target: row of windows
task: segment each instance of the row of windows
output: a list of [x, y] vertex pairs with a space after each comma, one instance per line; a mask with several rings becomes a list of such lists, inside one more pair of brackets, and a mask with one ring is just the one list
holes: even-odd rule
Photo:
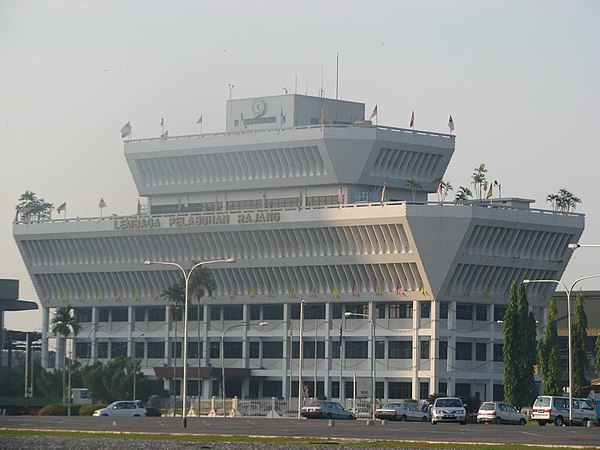
[[[278, 359], [283, 358], [283, 341], [250, 341], [248, 351], [250, 359], [260, 359], [260, 349], [262, 344], [262, 359]], [[473, 361], [473, 344], [475, 344], [475, 361], [487, 361], [487, 343], [456, 342], [455, 357], [457, 361]], [[147, 358], [165, 358], [165, 346], [163, 342], [135, 342], [135, 358], [144, 358], [144, 350], [146, 346]], [[127, 356], [127, 341], [112, 341], [109, 352], [109, 342], [98, 342], [98, 358], [116, 358], [122, 356]], [[388, 341], [388, 359], [412, 359], [413, 353], [412, 341]], [[344, 343], [344, 358], [349, 359], [368, 359], [369, 341], [349, 341]], [[325, 341], [317, 341], [303, 340], [303, 358], [325, 358]], [[230, 342], [224, 341], [224, 358], [231, 359], [242, 359], [243, 346], [241, 342]], [[77, 342], [75, 348], [76, 358], [91, 358], [91, 342]], [[198, 343], [191, 340], [188, 344], [188, 358], [203, 358], [203, 344], [198, 350]], [[430, 341], [420, 341], [419, 350], [419, 355], [422, 360], [430, 359]], [[220, 342], [210, 342], [209, 349], [210, 358], [217, 359], [221, 356]], [[499, 343], [493, 346], [493, 360], [499, 362], [503, 361], [503, 344]], [[438, 359], [447, 360], [448, 354], [448, 341], [439, 341], [439, 348]], [[375, 348], [376, 359], [385, 359], [385, 343], [377, 340]], [[332, 359], [340, 359], [340, 341], [331, 341]], [[172, 342], [172, 353], [177, 359], [182, 357], [182, 342]], [[292, 359], [299, 359], [299, 342], [295, 340], [292, 344]]]
[[[376, 303], [375, 308], [376, 312], [375, 316], [379, 319], [413, 319], [413, 302], [397, 302], [395, 303]], [[250, 305], [250, 320], [284, 320], [284, 304], [274, 305]], [[243, 305], [229, 305], [227, 306], [209, 306], [210, 321], [234, 321], [243, 320]], [[456, 304], [456, 319], [461, 320], [473, 320], [473, 312], [476, 321], [488, 321], [487, 305]], [[165, 308], [161, 306], [155, 307], [134, 307], [135, 322], [164, 322], [166, 318]], [[128, 307], [116, 307], [114, 308], [98, 308], [98, 322], [128, 322]], [[332, 304], [331, 319], [341, 319], [346, 311], [356, 314], [369, 315], [368, 303]], [[313, 319], [324, 320], [326, 315], [326, 303], [311, 303], [304, 306], [304, 318], [308, 320]], [[75, 317], [79, 323], [92, 322], [92, 308], [75, 308]], [[188, 308], [188, 321], [204, 320], [204, 308], [191, 304]], [[421, 319], [428, 319], [431, 315], [431, 302], [419, 302]], [[300, 304], [296, 303], [289, 306], [291, 319], [300, 320]], [[439, 319], [448, 319], [449, 303], [443, 301], [440, 305]], [[494, 306], [494, 320], [503, 320], [506, 306]], [[171, 312], [173, 320], [182, 320], [182, 307], [174, 307]]]

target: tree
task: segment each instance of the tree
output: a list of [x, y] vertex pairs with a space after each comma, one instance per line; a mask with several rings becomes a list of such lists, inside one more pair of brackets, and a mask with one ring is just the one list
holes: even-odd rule
[[458, 191], [455, 197], [454, 201], [458, 203], [458, 202], [465, 201], [472, 197], [472, 193], [469, 188], [461, 186]]
[[587, 355], [587, 317], [584, 308], [584, 299], [582, 295], [578, 294], [575, 301], [575, 306], [573, 315], [572, 334], [572, 384], [571, 389], [575, 397], [582, 388], [587, 385], [586, 378], [586, 371], [589, 365]]
[[598, 335], [595, 342], [595, 368], [597, 373], [600, 372], [600, 334], [598, 334]]
[[540, 339], [538, 345], [538, 355], [539, 369], [542, 380], [542, 390], [544, 395], [559, 395], [562, 391], [562, 384], [560, 372], [560, 362], [559, 341], [557, 329], [557, 308], [556, 301], [552, 299], [549, 306], [546, 325], [544, 331], [544, 338]]
[[480, 164], [476, 169], [475, 167], [472, 177], [472, 183], [474, 187], [477, 199], [481, 200], [485, 191], [487, 190], [487, 181], [486, 177], [487, 169], [484, 164]]
[[546, 201], [552, 204], [553, 211], [568, 212], [576, 210], [576, 205], [582, 202], [581, 199], [575, 196], [565, 188], [561, 188], [557, 194], [550, 194], [546, 197]]
[[[55, 336], [60, 336], [65, 340], [71, 335], [76, 336], [79, 332], [81, 328], [77, 321], [72, 314], [72, 308], [70, 305], [56, 309], [51, 321], [51, 330]], [[65, 378], [65, 372], [63, 369], [63, 398], [69, 398], [64, 395], [66, 392], [70, 398], [70, 392], [66, 389]], [[66, 351], [66, 344], [63, 347], [63, 353], [62, 357], [64, 362]]]
[[185, 301], [185, 285], [183, 279], [181, 282], [172, 284], [161, 292], [161, 297], [165, 298], [170, 303], [169, 308], [171, 319], [175, 324], [174, 333], [174, 341], [171, 347], [173, 350], [174, 361], [173, 368], [173, 376], [171, 386], [172, 393], [176, 396], [176, 379], [177, 357], [177, 323], [180, 319], [180, 310]]
[[409, 179], [406, 184], [405, 186], [410, 189], [412, 194], [413, 202], [414, 204], [416, 201], [416, 195], [417, 191], [421, 188], [421, 185], [417, 180], [413, 179]]
[[436, 186], [438, 198], [438, 201], [443, 202], [449, 191], [453, 191], [453, 188], [449, 181], [445, 181], [441, 178], [437, 177], [432, 180], [432, 181], [435, 186]]
[[23, 220], [28, 220], [35, 219], [39, 221], [42, 220], [50, 220], [53, 208], [53, 204], [47, 202], [42, 198], [38, 198], [34, 192], [27, 191], [19, 196], [18, 203], [15, 208], [18, 216], [20, 215]]
[[503, 349], [504, 371], [504, 400], [519, 408], [520, 407], [532, 404], [535, 396], [535, 389], [533, 368], [536, 357], [536, 325], [534, 315], [529, 309], [527, 297], [524, 286], [513, 281], [510, 290], [509, 304], [504, 316], [503, 329], [504, 342]]

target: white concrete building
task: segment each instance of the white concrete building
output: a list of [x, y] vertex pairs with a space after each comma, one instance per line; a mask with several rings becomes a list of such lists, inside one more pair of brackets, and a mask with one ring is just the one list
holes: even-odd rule
[[[145, 374], [181, 378], [182, 320], [171, 320], [168, 305], [159, 293], [182, 277], [175, 267], [142, 264], [146, 260], [177, 262], [188, 268], [196, 261], [234, 257], [237, 263], [210, 265], [218, 284], [215, 297], [191, 301], [189, 318], [188, 395], [219, 396], [221, 337], [226, 328], [245, 321], [246, 325], [228, 330], [223, 342], [228, 396], [297, 396], [299, 314], [301, 298], [305, 300], [303, 379], [310, 392], [338, 399], [342, 382], [344, 398], [352, 395], [352, 375], [368, 380], [371, 375], [371, 322], [362, 318], [344, 318], [345, 311], [369, 315], [375, 323], [376, 344], [377, 398], [425, 398], [432, 392], [479, 396], [482, 400], [501, 399], [503, 378], [501, 317], [508, 302], [509, 283], [526, 279], [560, 279], [571, 254], [566, 244], [577, 241], [585, 227], [583, 215], [534, 209], [529, 199], [509, 198], [465, 202], [427, 201], [445, 172], [456, 146], [453, 135], [375, 125], [364, 119], [364, 104], [298, 95], [287, 95], [228, 101], [225, 133], [125, 141], [125, 156], [144, 204], [130, 216], [15, 223], [13, 233], [43, 306], [43, 333], [47, 355], [51, 309], [71, 304], [83, 329], [75, 340], [75, 356], [84, 363], [124, 356], [140, 358]], [[555, 286], [538, 284], [528, 287], [530, 304], [540, 319]], [[416, 180], [414, 193], [406, 184]]]

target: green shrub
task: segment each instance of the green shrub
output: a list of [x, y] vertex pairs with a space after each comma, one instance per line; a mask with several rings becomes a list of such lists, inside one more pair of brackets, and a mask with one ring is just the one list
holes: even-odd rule
[[79, 415], [82, 416], [92, 416], [95, 410], [103, 408], [107, 406], [106, 404], [84, 404], [86, 405], [81, 405], [81, 406], [79, 410]]
[[[39, 411], [38, 415], [45, 416], [68, 416], [68, 404], [48, 404]], [[71, 405], [70, 407], [72, 416], [76, 416], [79, 415], [79, 410], [81, 405]]]
[[161, 417], [161, 413], [159, 409], [157, 408], [150, 407], [146, 407], [147, 413], [146, 415], [149, 417]]

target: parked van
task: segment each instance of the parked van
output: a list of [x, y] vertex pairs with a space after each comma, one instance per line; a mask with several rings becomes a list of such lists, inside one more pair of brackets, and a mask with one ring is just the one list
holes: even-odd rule
[[[538, 396], [535, 401], [531, 413], [531, 419], [538, 422], [538, 425], [543, 426], [550, 422], [557, 426], [561, 426], [568, 422], [569, 418], [569, 397], [561, 396]], [[596, 422], [596, 413], [589, 399], [577, 398], [573, 398], [573, 410], [572, 414], [573, 424], [579, 424], [585, 426], [590, 422]]]

